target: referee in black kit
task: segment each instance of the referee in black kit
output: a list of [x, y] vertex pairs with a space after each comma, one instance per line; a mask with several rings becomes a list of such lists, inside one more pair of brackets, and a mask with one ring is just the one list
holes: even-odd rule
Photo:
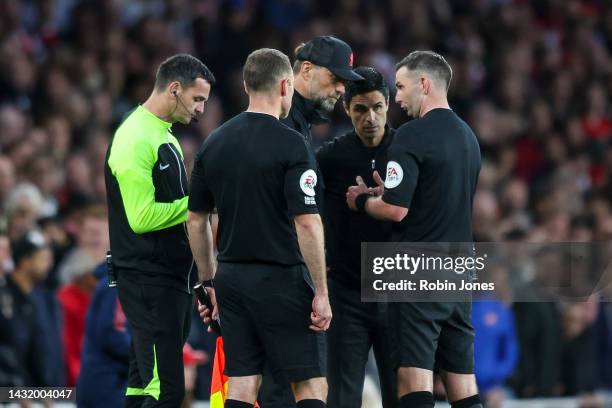
[[[226, 351], [226, 373], [229, 378], [227, 408], [252, 407], [256, 400], [264, 364], [268, 364], [276, 381], [291, 383], [298, 408], [325, 407], [327, 392], [324, 331], [328, 328], [332, 317], [328, 297], [323, 242], [323, 230], [315, 199], [316, 174], [314, 161], [302, 136], [279, 121], [289, 113], [293, 91], [293, 74], [288, 57], [274, 49], [261, 49], [249, 54], [243, 70], [245, 89], [249, 96], [249, 108], [217, 129], [206, 139], [196, 159], [191, 182], [189, 224], [190, 242], [199, 270], [205, 278], [214, 279], [214, 289], [208, 289], [215, 306], [212, 315], [219, 314]], [[215, 275], [210, 228], [208, 216], [216, 206], [219, 218], [218, 241], [218, 270]]]
[[[452, 75], [451, 67], [442, 56], [430, 51], [414, 51], [399, 62], [396, 68], [396, 101], [408, 115], [417, 118], [399, 128], [393, 144], [389, 147], [383, 197], [372, 197], [364, 183], [349, 188], [346, 199], [350, 207], [379, 219], [387, 219], [399, 222], [400, 233], [396, 240], [404, 242], [472, 242], [472, 206], [481, 164], [480, 148], [471, 128], [451, 110], [447, 101], [447, 93]], [[471, 322], [471, 302], [457, 302], [417, 303], [390, 303], [395, 334], [394, 359], [397, 367], [399, 406], [403, 408], [422, 408], [434, 406], [433, 389], [433, 369], [439, 370], [452, 408], [482, 408], [473, 373], [473, 350], [474, 332]], [[376, 173], [377, 184], [382, 185], [381, 177]]]
[[356, 177], [361, 177], [368, 185], [373, 185], [372, 170], [384, 172], [387, 161], [387, 150], [396, 132], [386, 124], [389, 99], [389, 89], [382, 75], [373, 68], [359, 67], [354, 70], [365, 80], [345, 84], [344, 107], [352, 122], [354, 129], [324, 145], [318, 150], [316, 156], [326, 186], [323, 216], [325, 228], [327, 257], [329, 266], [329, 289], [334, 319], [328, 332], [328, 375], [329, 389], [328, 406], [340, 408], [361, 407], [366, 365], [370, 348], [374, 350], [379, 376], [384, 408], [395, 407], [397, 402], [396, 379], [391, 363], [388, 339], [389, 328], [386, 303], [362, 303], [360, 290], [361, 284], [361, 242], [385, 242], [391, 240], [392, 222], [377, 220], [361, 213], [356, 213], [347, 207], [345, 194], [348, 188], [355, 183]]
[[[295, 51], [296, 60], [293, 65], [293, 69], [295, 80], [291, 108], [289, 113], [285, 118], [281, 118], [282, 122], [302, 135], [307, 142], [310, 152], [314, 156], [311, 131], [312, 126], [329, 122], [326, 115], [333, 111], [337, 102], [345, 94], [345, 85], [352, 81], [358, 81], [364, 79], [353, 71], [354, 54], [350, 46], [345, 42], [335, 36], [318, 36], [298, 46]], [[265, 366], [262, 384], [258, 401], [263, 408], [289, 408], [295, 406], [289, 384], [279, 383], [273, 380], [269, 374], [269, 369]], [[316, 169], [318, 181], [315, 188], [316, 194], [314, 198], [321, 212], [323, 205], [323, 195], [324, 185], [318, 165]]]

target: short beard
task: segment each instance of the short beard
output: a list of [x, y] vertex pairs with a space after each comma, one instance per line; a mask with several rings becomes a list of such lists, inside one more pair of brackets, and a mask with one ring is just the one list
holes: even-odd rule
[[337, 101], [336, 99], [329, 97], [324, 97], [322, 98], [318, 98], [314, 100], [316, 108], [322, 110], [326, 112], [332, 112], [335, 108]]

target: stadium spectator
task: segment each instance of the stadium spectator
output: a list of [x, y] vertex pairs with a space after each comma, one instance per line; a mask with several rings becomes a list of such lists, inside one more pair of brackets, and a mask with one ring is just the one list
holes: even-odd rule
[[77, 402], [79, 406], [90, 407], [98, 407], [123, 406], [125, 399], [125, 389], [127, 385], [131, 336], [128, 330], [127, 321], [117, 297], [116, 289], [108, 287], [108, 280], [106, 263], [96, 266], [94, 274], [99, 279], [86, 318], [82, 352], [80, 356], [81, 362], [81, 368], [77, 384]]
[[70, 387], [75, 385], [79, 373], [82, 344], [85, 332], [85, 318], [90, 301], [96, 286], [97, 280], [93, 272], [97, 263], [85, 250], [75, 250], [66, 257], [60, 272], [61, 276], [66, 280], [66, 284], [58, 291], [58, 297], [62, 308], [63, 324], [63, 339], [65, 352], [67, 375], [67, 383]]
[[501, 406], [500, 402], [505, 398], [506, 390], [504, 390], [505, 383], [512, 373], [518, 358], [518, 344], [514, 324], [514, 319], [511, 308], [498, 300], [492, 300], [474, 302], [472, 320], [476, 334], [474, 347], [475, 359], [475, 371], [479, 390], [483, 395], [487, 405], [492, 408]]
[[45, 377], [45, 371], [41, 341], [38, 328], [39, 313], [31, 296], [35, 285], [44, 279], [52, 264], [52, 253], [49, 248], [41, 233], [37, 231], [30, 231], [23, 236], [11, 242], [11, 249], [15, 270], [4, 278], [0, 287], [1, 306], [0, 313], [0, 380], [3, 386], [44, 386], [49, 383], [49, 379]]

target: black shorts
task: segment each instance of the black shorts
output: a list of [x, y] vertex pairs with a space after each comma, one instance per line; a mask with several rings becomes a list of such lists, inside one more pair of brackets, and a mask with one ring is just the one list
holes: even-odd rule
[[395, 328], [392, 332], [392, 354], [396, 367], [415, 367], [436, 371], [440, 369], [445, 371], [462, 374], [472, 374], [474, 366], [474, 331], [471, 321], [471, 302], [439, 302], [433, 303], [416, 302], [412, 303], [390, 303], [390, 326]]
[[225, 374], [231, 377], [262, 374], [264, 362], [268, 364], [272, 374], [278, 382], [297, 382], [312, 378], [325, 376], [326, 347], [324, 333], [309, 330], [314, 292], [307, 280], [307, 269], [302, 265], [290, 267], [262, 264], [249, 264], [219, 263], [215, 279], [215, 287], [226, 354], [226, 363]]

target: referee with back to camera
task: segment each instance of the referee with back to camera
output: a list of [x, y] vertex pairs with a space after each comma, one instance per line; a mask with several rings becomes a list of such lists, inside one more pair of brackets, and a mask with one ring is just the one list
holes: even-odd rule
[[213, 74], [201, 61], [191, 55], [181, 54], [166, 59], [158, 68], [154, 90], [146, 102], [133, 110], [116, 131], [107, 153], [105, 169], [112, 262], [117, 275], [118, 297], [130, 327], [132, 336], [126, 406], [131, 407], [179, 407], [184, 399], [184, 375], [182, 348], [189, 332], [191, 311], [193, 300], [191, 289], [197, 274], [189, 246], [185, 224], [187, 218], [188, 190], [187, 177], [180, 145], [170, 131], [174, 121], [186, 124], [203, 112], [205, 102], [215, 81]]
[[[226, 374], [229, 378], [226, 408], [254, 407], [265, 362], [277, 382], [290, 382], [298, 408], [326, 407], [327, 391], [324, 332], [329, 326], [332, 316], [328, 297], [323, 242], [323, 228], [315, 200], [316, 173], [314, 160], [303, 137], [278, 120], [288, 114], [293, 93], [293, 74], [288, 57], [279, 51], [271, 49], [261, 49], [249, 54], [243, 69], [244, 86], [249, 98], [248, 109], [217, 128], [205, 141], [196, 158], [192, 175], [188, 222], [191, 246], [198, 267], [205, 280], [214, 279], [214, 288], [207, 288], [213, 304], [212, 318], [218, 317], [222, 326], [226, 355]], [[218, 266], [215, 274], [209, 215], [216, 206], [218, 214]], [[201, 308], [206, 323], [210, 322], [210, 310]]]
[[[298, 46], [295, 51], [296, 59], [293, 65], [295, 91], [293, 95], [291, 108], [287, 117], [280, 119], [284, 124], [297, 131], [304, 137], [314, 158], [313, 142], [311, 132], [312, 126], [330, 122], [326, 115], [333, 111], [337, 102], [345, 92], [345, 85], [351, 81], [356, 81], [364, 79], [353, 71], [353, 53], [351, 47], [345, 42], [333, 36], [318, 36]], [[264, 373], [258, 401], [263, 408], [287, 408], [296, 407], [289, 384], [275, 382], [266, 365]], [[324, 183], [317, 165], [317, 177], [316, 194], [314, 198], [320, 212], [323, 207], [323, 197]]]
[[396, 131], [386, 124], [389, 99], [389, 89], [382, 75], [373, 68], [359, 67], [354, 70], [365, 80], [347, 83], [344, 98], [344, 107], [352, 122], [354, 129], [322, 146], [317, 152], [316, 156], [325, 184], [325, 205], [323, 209], [329, 276], [328, 283], [334, 319], [327, 334], [328, 340], [328, 373], [329, 389], [328, 406], [340, 408], [361, 407], [366, 365], [370, 349], [373, 348], [378, 370], [384, 408], [395, 407], [397, 399], [396, 380], [391, 363], [388, 336], [387, 303], [361, 303], [361, 242], [386, 242], [391, 240], [392, 222], [373, 219], [366, 214], [353, 212], [346, 205], [346, 192], [359, 176], [369, 185], [373, 185], [372, 170], [384, 172], [387, 161], [387, 151]]
[[[378, 185], [385, 188], [382, 196], [373, 197], [363, 181], [349, 188], [346, 199], [350, 207], [379, 219], [398, 221], [399, 236], [394, 241], [409, 242], [472, 242], [472, 206], [481, 164], [480, 150], [476, 137], [470, 127], [449, 108], [447, 93], [452, 75], [451, 67], [443, 57], [431, 51], [414, 51], [396, 65], [396, 101], [408, 115], [417, 118], [400, 127], [389, 150], [385, 182], [377, 172], [374, 176]], [[390, 314], [394, 323], [394, 362], [397, 367], [399, 406], [403, 408], [420, 408], [433, 407], [433, 369], [440, 373], [452, 408], [482, 408], [473, 372], [474, 360], [473, 348], [474, 332], [471, 322], [471, 301], [426, 303], [422, 302], [390, 303]]]
[[[295, 50], [296, 59], [293, 65], [293, 72], [295, 79], [291, 109], [286, 118], [281, 118], [281, 122], [300, 133], [306, 141], [314, 158], [314, 150], [311, 129], [313, 125], [318, 125], [329, 122], [326, 115], [334, 110], [337, 102], [344, 94], [346, 83], [363, 79], [353, 71], [353, 51], [349, 45], [340, 39], [332, 36], [317, 36], [304, 44], [300, 44]], [[267, 366], [264, 369], [263, 379], [259, 393], [258, 402], [264, 408], [287, 408], [296, 407], [290, 385], [274, 381]], [[324, 186], [319, 167], [317, 166], [316, 202], [320, 212], [323, 206], [323, 196]]]

